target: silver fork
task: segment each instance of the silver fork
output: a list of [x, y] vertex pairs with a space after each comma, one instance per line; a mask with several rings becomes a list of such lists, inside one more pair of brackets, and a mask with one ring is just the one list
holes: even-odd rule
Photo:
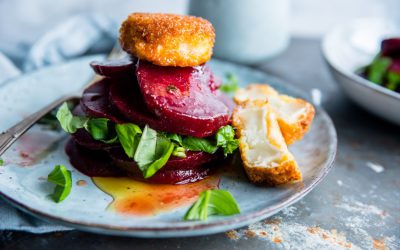
[[[77, 100], [82, 96], [84, 90], [90, 85], [102, 77], [95, 75], [91, 81], [87, 84], [77, 91], [63, 96], [56, 100], [52, 102], [40, 110], [25, 118], [20, 122], [16, 124], [4, 132], [0, 134], [0, 156], [20, 137], [31, 127], [39, 120], [48, 113], [66, 101]], [[124, 53], [118, 44], [112, 49], [112, 50], [108, 56], [108, 59], [117, 59], [123, 57]]]

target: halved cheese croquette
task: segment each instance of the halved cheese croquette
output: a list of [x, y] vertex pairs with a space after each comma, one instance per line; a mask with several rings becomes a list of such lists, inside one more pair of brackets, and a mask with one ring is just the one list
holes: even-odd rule
[[127, 52], [139, 58], [161, 66], [177, 66], [181, 67], [196, 66], [200, 65], [210, 60], [215, 39], [215, 32], [211, 23], [204, 19], [192, 16], [186, 16], [171, 14], [147, 13], [133, 13], [124, 21], [120, 29], [120, 42], [123, 49]]
[[301, 139], [308, 130], [311, 124], [315, 114], [315, 110], [313, 106], [305, 100], [291, 97], [286, 95], [281, 95], [274, 89], [268, 85], [264, 84], [250, 84], [249, 86], [243, 89], [239, 89], [236, 93], [234, 99], [238, 105], [247, 101], [262, 100], [268, 100], [271, 107], [277, 114], [277, 118], [281, 131], [286, 142], [289, 145], [296, 141]]
[[233, 125], [236, 129], [240, 144], [239, 147], [244, 168], [251, 182], [263, 184], [278, 185], [301, 180], [302, 178], [301, 173], [293, 156], [289, 151], [280, 130], [277, 120], [277, 115], [271, 108], [267, 101], [249, 101], [237, 107], [233, 113]]

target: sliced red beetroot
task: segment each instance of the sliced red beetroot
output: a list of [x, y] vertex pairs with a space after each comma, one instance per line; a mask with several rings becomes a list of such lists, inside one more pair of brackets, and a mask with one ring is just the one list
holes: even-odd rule
[[390, 65], [388, 70], [393, 72], [400, 73], [400, 56], [399, 58], [392, 60], [391, 65]]
[[230, 113], [229, 109], [216, 95], [210, 88], [210, 84], [211, 72], [208, 66], [204, 65], [195, 67], [163, 67], [154, 65], [144, 61], [139, 61], [137, 65], [137, 77], [143, 98], [149, 109], [160, 118], [168, 123], [171, 128], [178, 128], [181, 130], [180, 134], [198, 137], [204, 137], [212, 135], [221, 127], [230, 123]]
[[164, 166], [150, 178], [144, 179], [141, 172], [135, 162], [127, 157], [125, 153], [120, 149], [113, 149], [109, 151], [111, 157], [114, 161], [115, 165], [128, 172], [133, 176], [140, 177], [143, 181], [157, 183], [166, 183], [181, 184], [198, 181], [204, 178], [209, 173], [209, 167], [203, 165], [217, 159], [217, 155], [213, 155], [202, 152], [188, 152], [186, 158], [180, 158], [172, 156]]
[[68, 155], [70, 162], [76, 169], [82, 173], [91, 177], [118, 177], [127, 176], [127, 173], [119, 168], [113, 166], [112, 160], [105, 151], [100, 151], [90, 150], [78, 145], [74, 140], [70, 139], [67, 143], [65, 147], [66, 154]]
[[386, 39], [381, 42], [381, 54], [382, 56], [386, 56], [392, 58], [400, 58], [400, 37], [398, 38], [394, 38]]
[[136, 74], [135, 73], [135, 71], [134, 67], [137, 61], [137, 58], [132, 58], [126, 57], [126, 58], [115, 60], [106, 61], [102, 62], [96, 61], [91, 62], [90, 65], [95, 72], [97, 74], [108, 77], [123, 77]]
[[92, 117], [103, 118], [107, 118], [114, 122], [118, 123], [122, 123], [124, 121], [118, 115], [114, 107], [110, 105], [109, 98], [109, 94], [110, 84], [112, 80], [105, 78], [95, 83], [89, 87], [85, 90], [81, 99], [80, 104], [83, 111], [87, 116]]
[[66, 152], [69, 157], [71, 164], [80, 172], [91, 177], [124, 177], [129, 176], [138, 180], [154, 183], [165, 184], [182, 184], [199, 181], [210, 174], [212, 165], [203, 166], [193, 169], [161, 169], [149, 179], [144, 179], [138, 168], [136, 172], [131, 170], [130, 172], [125, 171], [114, 162], [107, 153], [106, 151], [100, 151], [90, 150], [80, 146], [72, 140], [69, 140], [66, 145]]

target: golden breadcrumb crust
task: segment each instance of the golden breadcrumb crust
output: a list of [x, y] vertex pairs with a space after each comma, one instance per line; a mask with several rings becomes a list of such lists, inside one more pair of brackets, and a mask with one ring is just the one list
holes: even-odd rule
[[198, 66], [210, 60], [215, 39], [215, 32], [211, 23], [202, 18], [191, 16], [186, 16], [171, 14], [147, 13], [133, 13], [123, 22], [120, 31], [120, 42], [123, 49], [127, 52], [139, 58], [161, 66], [177, 66], [181, 67], [192, 66]]
[[289, 145], [293, 143], [298, 140], [302, 139], [307, 132], [313, 120], [315, 114], [315, 110], [313, 106], [309, 103], [303, 99], [295, 98], [285, 95], [281, 95], [273, 88], [266, 84], [260, 84], [254, 83], [249, 85], [244, 89], [239, 90], [234, 99], [237, 104], [240, 104], [248, 100], [258, 100], [262, 99], [264, 100], [271, 96], [278, 97], [284, 102], [291, 103], [298, 103], [299, 105], [304, 107], [305, 112], [294, 122], [285, 117], [278, 116], [278, 121], [281, 131], [286, 142]]
[[[250, 101], [242, 102], [240, 106], [236, 107], [233, 113], [232, 124], [236, 129], [236, 136], [240, 139], [239, 148], [244, 168], [247, 175], [250, 181], [257, 184], [279, 185], [302, 180], [302, 174], [292, 154], [288, 150], [281, 133], [277, 122], [275, 114], [271, 115], [272, 111], [268, 106], [268, 102], [257, 100], [255, 101]], [[269, 108], [265, 116], [268, 134], [268, 138], [271, 144], [280, 150], [283, 154], [281, 158], [275, 167], [259, 166], [255, 165], [249, 161], [246, 152], [249, 147], [246, 141], [245, 131], [243, 122], [240, 117], [239, 110], [242, 109], [256, 107], [261, 108], [265, 106]]]

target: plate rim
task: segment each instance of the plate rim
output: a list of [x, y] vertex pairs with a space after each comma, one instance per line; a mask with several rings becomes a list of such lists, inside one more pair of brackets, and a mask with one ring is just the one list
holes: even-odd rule
[[[238, 228], [269, 217], [300, 200], [318, 185], [327, 175], [333, 167], [337, 151], [337, 135], [335, 127], [330, 117], [322, 107], [315, 105], [316, 113], [318, 113], [327, 125], [330, 141], [328, 147], [330, 148], [328, 156], [324, 163], [325, 165], [317, 175], [313, 176], [309, 186], [292, 195], [275, 205], [250, 213], [233, 217], [226, 217], [231, 219], [213, 221], [199, 223], [195, 225], [177, 225], [166, 227], [157, 227], [119, 226], [115, 226], [103, 223], [88, 223], [69, 219], [58, 216], [54, 216], [48, 213], [29, 207], [29, 205], [22, 203], [11, 197], [0, 190], [0, 196], [8, 203], [29, 214], [42, 220], [85, 231], [111, 235], [121, 235], [135, 237], [155, 237], [159, 238], [170, 237], [183, 237], [205, 235], [211, 234]], [[225, 64], [229, 64], [246, 68], [252, 71], [261, 73], [281, 85], [292, 89], [306, 98], [306, 93], [300, 89], [260, 70], [237, 64], [216, 59], [212, 60]], [[0, 89], [7, 84], [22, 78], [27, 78], [39, 71], [43, 71], [62, 66], [66, 64], [74, 63], [94, 56], [87, 56], [74, 60], [68, 62], [50, 66], [12, 79], [0, 85]], [[179, 231], [179, 236], [173, 235]]]

